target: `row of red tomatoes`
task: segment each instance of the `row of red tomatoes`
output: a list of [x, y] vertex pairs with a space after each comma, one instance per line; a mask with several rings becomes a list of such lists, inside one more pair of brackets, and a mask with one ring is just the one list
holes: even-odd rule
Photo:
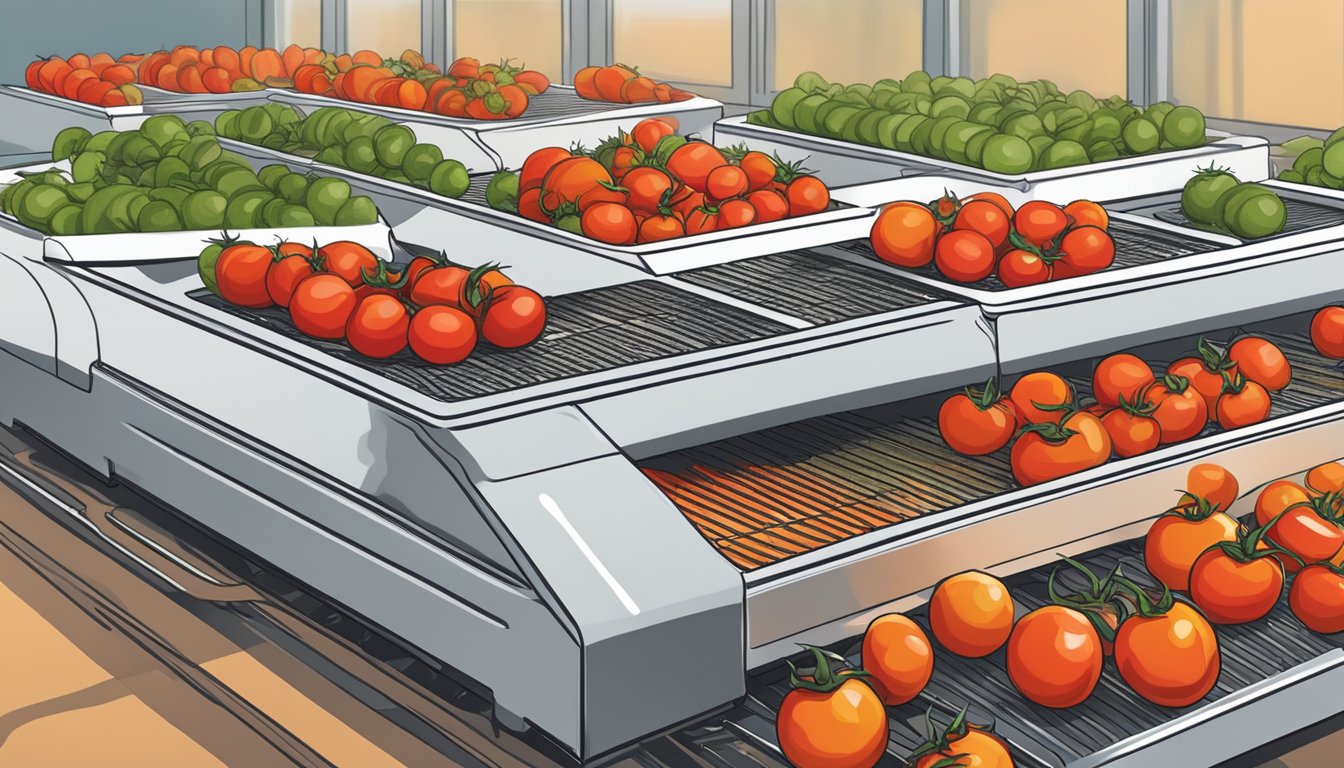
[[1188, 593], [1209, 619], [1218, 624], [1239, 624], [1259, 620], [1268, 614], [1283, 595], [1287, 573], [1295, 573], [1289, 593], [1290, 610], [1311, 630], [1325, 635], [1344, 631], [1344, 502], [1344, 465], [1332, 461], [1307, 471], [1303, 483], [1283, 479], [1267, 485], [1256, 497], [1253, 526], [1240, 523], [1227, 512], [1238, 495], [1238, 480], [1223, 468], [1212, 464], [1197, 465], [1189, 471], [1186, 491], [1177, 505], [1157, 519], [1145, 537], [1144, 559], [1147, 569], [1171, 590]]
[[1291, 367], [1280, 348], [1263, 338], [1247, 335], [1220, 351], [1201, 338], [1197, 355], [1173, 362], [1159, 381], [1150, 365], [1133, 354], [1123, 353], [1106, 357], [1096, 366], [1092, 379], [1093, 404], [1080, 403], [1068, 381], [1051, 371], [1032, 372], [1020, 378], [1005, 397], [999, 394], [992, 379], [983, 390], [970, 389], [945, 400], [937, 417], [941, 435], [948, 446], [965, 455], [988, 455], [1013, 442], [1010, 460], [1015, 477], [1022, 485], [1032, 485], [1099, 466], [1114, 456], [1131, 457], [1198, 436], [1211, 421], [1228, 430], [1261, 422], [1270, 415], [1270, 392], [1282, 390], [1291, 381]]
[[471, 269], [440, 258], [417, 257], [399, 273], [389, 273], [378, 256], [357, 242], [337, 241], [323, 246], [284, 242], [268, 247], [245, 242], [224, 242], [213, 268], [219, 295], [235, 305], [253, 308], [286, 307], [296, 328], [312, 338], [344, 341], [363, 356], [384, 360], [408, 348], [426, 362], [443, 365], [462, 362], [475, 350], [479, 339], [500, 348], [518, 348], [537, 340], [546, 325], [546, 310], [543, 298], [529, 288], [516, 285], [494, 264]]
[[890, 204], [879, 213], [870, 232], [870, 242], [876, 256], [888, 264], [917, 269], [932, 264], [948, 279], [962, 283], [975, 283], [996, 274], [1005, 287], [1013, 288], [1098, 272], [1113, 264], [1115, 245], [1107, 230], [1110, 220], [1102, 205], [1086, 200], [1075, 201], [1062, 208], [1050, 202], [1030, 201], [1015, 210], [1003, 196], [989, 192], [973, 195], [962, 201], [949, 194], [926, 205], [907, 201]]
[[532, 152], [519, 171], [518, 214], [613, 246], [655, 242], [817, 213], [829, 208], [830, 194], [824, 183], [800, 169], [759, 152], [740, 150], [724, 151], [707, 142], [676, 135], [675, 121], [667, 117], [642, 120], [630, 133], [608, 140], [595, 152], [549, 147]]

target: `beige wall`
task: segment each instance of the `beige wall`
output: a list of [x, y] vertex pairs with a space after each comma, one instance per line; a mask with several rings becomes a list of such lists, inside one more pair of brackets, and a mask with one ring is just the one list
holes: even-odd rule
[[831, 81], [871, 83], [882, 78], [901, 78], [913, 70], [922, 69], [922, 0], [777, 0], [775, 20], [774, 87], [780, 89], [789, 87], [799, 72], [814, 71]]
[[276, 40], [281, 49], [293, 43], [306, 48], [321, 48], [321, 0], [286, 0], [278, 6]]
[[454, 49], [456, 56], [473, 56], [486, 63], [506, 59], [544, 73], [553, 81], [559, 81], [562, 73], [562, 0], [455, 0]]
[[1344, 122], [1344, 1], [1330, 0], [1172, 0], [1173, 96], [1210, 114], [1231, 118], [1332, 129]]
[[731, 86], [731, 0], [613, 0], [613, 34], [615, 61], [639, 68], [641, 73], [654, 78], [717, 86]]
[[[1101, 97], [1126, 94], [1126, 0], [967, 0], [962, 15], [964, 34], [963, 44], [968, 66], [967, 75], [976, 78], [1002, 73], [1023, 80], [1042, 78], [1052, 80], [1063, 90], [1083, 89]], [[1173, 0], [1174, 6], [1187, 0]]]
[[419, 51], [421, 47], [421, 10], [419, 0], [347, 0], [347, 44], [350, 51], [369, 49], [388, 57], [396, 57], [407, 48]]

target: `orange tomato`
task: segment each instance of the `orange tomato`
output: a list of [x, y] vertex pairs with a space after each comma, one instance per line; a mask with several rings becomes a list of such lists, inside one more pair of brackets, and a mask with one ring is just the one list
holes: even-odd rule
[[1333, 634], [1344, 632], [1344, 576], [1337, 567], [1317, 564], [1308, 566], [1295, 576], [1289, 592], [1289, 605], [1295, 616], [1312, 631], [1323, 634]]
[[1084, 200], [1077, 200], [1066, 205], [1063, 210], [1066, 216], [1071, 218], [1076, 226], [1093, 226], [1105, 230], [1109, 223], [1109, 216], [1103, 207], [1095, 202]]
[[1239, 374], [1225, 383], [1223, 394], [1217, 400], [1215, 411], [1217, 423], [1226, 430], [1252, 425], [1264, 421], [1270, 413], [1271, 403], [1269, 393], [1259, 383], [1249, 380]]
[[226, 93], [230, 92], [232, 85], [232, 81], [228, 72], [222, 68], [216, 67], [212, 67], [201, 74], [202, 83], [209, 92], [214, 93]]
[[625, 81], [620, 88], [619, 101], [625, 103], [644, 103], [656, 101], [656, 83], [652, 79], [642, 76], [636, 76]]
[[569, 150], [557, 147], [547, 147], [532, 152], [524, 162], [519, 172], [519, 184], [520, 192], [540, 187], [547, 172], [562, 161], [572, 158], [573, 154]]
[[1344, 464], [1337, 462], [1328, 462], [1308, 470], [1305, 479], [1305, 486], [1316, 495], [1321, 495], [1344, 492]]
[[1238, 524], [1234, 519], [1222, 511], [1208, 512], [1183, 507], [1166, 512], [1153, 523], [1145, 537], [1144, 556], [1145, 565], [1151, 574], [1173, 591], [1187, 591], [1190, 586], [1190, 572], [1197, 559], [1206, 551], [1220, 542], [1230, 542], [1236, 540]]
[[1220, 673], [1220, 657], [1216, 634], [1207, 620], [1198, 610], [1183, 602], [1177, 602], [1168, 606], [1160, 604], [1150, 615], [1136, 615], [1123, 622], [1118, 630], [1115, 646], [1115, 662], [1121, 677], [1140, 696], [1159, 706], [1178, 708], [1192, 705], [1210, 692]]
[[970, 195], [962, 203], [967, 203], [975, 201], [983, 201], [992, 203], [1002, 211], [1010, 221], [1014, 215], [1014, 208], [1005, 197], [997, 193], [991, 192], [980, 192]]
[[594, 76], [594, 82], [598, 95], [601, 100], [613, 102], [622, 102], [621, 93], [623, 87], [627, 81], [638, 76], [634, 71], [621, 65], [612, 65], [600, 68]]
[[1010, 460], [1014, 476], [1021, 485], [1028, 486], [1046, 482], [1102, 465], [1110, 458], [1112, 450], [1111, 439], [1099, 418], [1088, 412], [1076, 412], [1065, 419], [1061, 425], [1047, 424], [1034, 425], [1017, 440], [1010, 453]]
[[1091, 226], [1069, 228], [1060, 240], [1058, 258], [1053, 265], [1055, 278], [1065, 278], [1094, 273], [1110, 267], [1113, 262], [1115, 250], [1113, 239], [1102, 229]]
[[1333, 359], [1344, 359], [1344, 306], [1330, 306], [1319, 310], [1313, 317], [1310, 327], [1310, 335], [1314, 346], [1321, 355]]
[[1073, 403], [1074, 399], [1071, 387], [1062, 377], [1050, 372], [1032, 372], [1022, 377], [1014, 385], [1010, 392], [1009, 398], [1026, 423], [1059, 423], [1066, 411], [1058, 407]]
[[727, 229], [751, 225], [755, 220], [756, 211], [748, 201], [739, 198], [735, 198], [722, 203], [718, 207], [718, 229]]
[[782, 220], [788, 216], [789, 212], [788, 202], [782, 194], [772, 189], [757, 189], [747, 195], [746, 199], [756, 211], [756, 223], [765, 223]]
[[670, 204], [674, 182], [666, 172], [658, 168], [650, 166], [642, 166], [631, 169], [620, 182], [628, 193], [627, 203], [633, 211], [638, 213], [651, 214], [657, 213], [663, 207]]
[[631, 245], [637, 240], [639, 228], [634, 216], [629, 208], [618, 203], [604, 202], [589, 207], [581, 216], [581, 225], [584, 236], [606, 243], [617, 245]]
[[100, 75], [104, 81], [111, 82], [118, 86], [129, 84], [135, 82], [136, 76], [134, 70], [130, 67], [118, 64], [106, 68]]
[[649, 118], [639, 121], [631, 131], [631, 139], [647, 154], [652, 154], [658, 144], [662, 139], [675, 133], [674, 127], [667, 122], [656, 118]]
[[811, 648], [817, 664], [815, 673], [805, 678], [791, 673], [792, 690], [784, 697], [776, 717], [776, 733], [779, 746], [790, 763], [798, 768], [872, 768], [883, 755], [889, 739], [887, 715], [881, 700], [872, 687], [858, 677], [832, 671], [830, 659], [821, 650]]
[[1161, 431], [1159, 423], [1154, 419], [1140, 411], [1122, 408], [1117, 408], [1105, 414], [1101, 419], [1107, 433], [1110, 437], [1114, 452], [1121, 457], [1132, 457], [1157, 449], [1161, 439]]
[[911, 202], [897, 202], [885, 207], [876, 218], [870, 232], [870, 242], [876, 256], [883, 261], [898, 266], [916, 268], [929, 264], [934, 258], [935, 248], [941, 229], [932, 211], [926, 206]]
[[1170, 444], [1185, 441], [1198, 435], [1208, 423], [1209, 415], [1206, 402], [1184, 377], [1168, 375], [1147, 390], [1147, 398], [1154, 406], [1152, 416], [1160, 426], [1160, 444]]
[[1190, 573], [1190, 596], [1209, 620], [1219, 624], [1240, 624], [1258, 620], [1268, 614], [1282, 594], [1285, 581], [1284, 568], [1268, 549], [1256, 550], [1265, 529], [1261, 528], [1251, 532], [1243, 530], [1236, 541], [1211, 547], [1197, 559]]
[[1146, 362], [1132, 354], [1123, 353], [1112, 355], [1103, 359], [1097, 366], [1093, 374], [1093, 395], [1100, 404], [1113, 408], [1119, 406], [1122, 400], [1131, 403], [1136, 403], [1141, 392], [1153, 384], [1155, 380], [1152, 369]]
[[746, 194], [748, 187], [748, 181], [746, 173], [739, 167], [731, 165], [724, 165], [712, 170], [706, 178], [705, 195], [710, 202], [716, 204], [721, 201], [727, 200]]
[[825, 184], [813, 176], [803, 175], [795, 178], [788, 183], [785, 194], [789, 204], [789, 216], [794, 217], [808, 215], [824, 211], [829, 207], [830, 201], [829, 191]]
[[998, 265], [998, 277], [1006, 287], [1013, 288], [1038, 284], [1051, 280], [1053, 276], [1053, 269], [1048, 261], [1039, 254], [1027, 250], [1011, 249], [1003, 256]]
[[581, 69], [575, 74], [573, 85], [578, 96], [591, 100], [599, 100], [600, 97], [596, 88], [595, 77], [601, 67], [595, 66], [589, 66]]
[[[1210, 367], [1196, 358], [1183, 358], [1172, 363], [1167, 370], [1168, 375], [1182, 377], [1204, 400], [1210, 417], [1214, 416], [1217, 402], [1221, 395], [1224, 382], [1220, 371]], [[1235, 371], [1234, 367], [1229, 371], [1229, 375]]]
[[998, 394], [996, 382], [991, 378], [982, 390], [978, 391], [969, 388], [964, 392], [949, 397], [940, 408], [938, 416], [939, 431], [945, 442], [954, 450], [964, 455], [985, 455], [996, 452], [1008, 444], [1017, 429], [1018, 424], [1016, 414], [1011, 405]]
[[1201, 500], [1206, 508], [1221, 511], [1227, 511], [1237, 499], [1239, 492], [1239, 484], [1236, 478], [1222, 466], [1210, 463], [1203, 463], [1192, 466], [1188, 471], [1186, 486], [1179, 505], [1183, 507], [1200, 507]]
[[545, 174], [541, 186], [543, 192], [541, 204], [544, 209], [553, 212], [558, 210], [565, 203], [578, 204], [582, 198], [609, 190], [614, 181], [607, 169], [595, 160], [587, 157], [572, 157], [558, 161]]
[[670, 215], [651, 214], [639, 224], [637, 242], [643, 243], [674, 239], [685, 235], [684, 225], [678, 217]]
[[1009, 216], [995, 203], [987, 200], [973, 200], [961, 204], [951, 228], [955, 231], [967, 230], [978, 233], [986, 238], [997, 252], [1008, 242], [1011, 221]]
[[1247, 379], [1260, 385], [1271, 392], [1277, 392], [1289, 385], [1291, 378], [1291, 367], [1283, 353], [1275, 344], [1259, 337], [1245, 337], [1232, 344], [1227, 351], [1228, 358], [1237, 365], [1238, 371]]
[[778, 169], [776, 163], [768, 156], [758, 151], [748, 151], [738, 161], [738, 165], [747, 175], [749, 191], [753, 192], [764, 189], [774, 181]]
[[931, 740], [918, 747], [905, 762], [912, 768], [952, 768], [957, 765], [966, 768], [1013, 768], [1014, 764], [1006, 744], [989, 730], [966, 722], [966, 712], [964, 708], [945, 729], [937, 730], [930, 719], [926, 728], [931, 735]]
[[911, 701], [927, 686], [933, 671], [934, 660], [932, 648], [926, 635], [914, 621], [900, 614], [889, 614], [876, 618], [866, 630], [862, 643], [861, 657], [863, 670], [869, 674], [879, 689], [886, 705], [895, 706]]
[[1291, 507], [1269, 525], [1268, 540], [1300, 559], [1301, 564], [1290, 558], [1279, 558], [1288, 570], [1295, 571], [1301, 568], [1303, 563], [1312, 564], [1331, 561], [1344, 547], [1344, 528], [1340, 528], [1338, 501], [1328, 500], [1324, 502]]
[[1008, 641], [1006, 664], [1010, 680], [1023, 696], [1042, 706], [1060, 708], [1077, 705], [1090, 696], [1099, 680], [1103, 663], [1102, 643], [1094, 625], [1081, 612], [1059, 605], [1049, 605], [1031, 612], [1018, 621]]
[[271, 306], [273, 302], [267, 289], [267, 275], [274, 260], [274, 253], [268, 248], [244, 242], [231, 245], [220, 253], [215, 269], [219, 292], [224, 299], [237, 306], [259, 308]]
[[958, 655], [975, 658], [986, 656], [1001, 647], [1008, 639], [1013, 628], [1014, 606], [1012, 598], [1006, 586], [993, 576], [977, 571], [968, 571], [945, 579], [935, 589], [929, 604], [929, 621], [931, 630], [940, 644]]
[[1018, 208], [1013, 218], [1013, 227], [1025, 241], [1038, 248], [1044, 249], [1051, 246], [1068, 225], [1064, 211], [1054, 204], [1042, 201], [1029, 201]]
[[1257, 497], [1254, 507], [1257, 525], [1263, 526], [1295, 506], [1311, 504], [1311, 497], [1306, 488], [1291, 480], [1277, 480], [1264, 487]]
[[666, 163], [666, 169], [677, 179], [691, 189], [708, 194], [708, 176], [716, 169], [727, 164], [727, 160], [717, 148], [706, 142], [692, 139], [672, 152]]
[[[991, 275], [995, 267], [994, 246], [990, 240], [978, 232], [969, 230], [954, 230], [942, 236], [937, 242], [934, 259], [936, 267], [943, 275], [956, 282], [963, 283], [975, 283]], [[981, 204], [993, 209], [993, 205], [986, 203]]]

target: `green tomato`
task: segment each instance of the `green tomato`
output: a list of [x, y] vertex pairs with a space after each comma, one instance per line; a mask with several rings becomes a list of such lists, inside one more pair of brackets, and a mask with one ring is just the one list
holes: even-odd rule
[[1184, 185], [1181, 195], [1181, 208], [1184, 215], [1193, 223], [1208, 227], [1221, 227], [1222, 223], [1218, 215], [1218, 202], [1223, 195], [1238, 186], [1238, 180], [1230, 172], [1210, 168], [1198, 172]]

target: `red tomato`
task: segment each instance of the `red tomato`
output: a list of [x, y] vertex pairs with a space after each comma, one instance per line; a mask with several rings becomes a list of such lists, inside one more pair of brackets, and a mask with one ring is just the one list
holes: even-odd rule
[[1191, 597], [1210, 621], [1219, 624], [1240, 624], [1258, 620], [1269, 613], [1281, 596], [1285, 581], [1283, 566], [1266, 550], [1256, 551], [1263, 529], [1248, 534], [1243, 528], [1236, 542], [1218, 544], [1205, 551], [1195, 562], [1191, 570], [1189, 583]]
[[799, 176], [789, 183], [786, 190], [786, 196], [789, 203], [789, 215], [793, 217], [818, 213], [824, 211], [829, 207], [830, 201], [829, 191], [825, 184], [815, 177], [811, 176]]
[[1151, 367], [1141, 359], [1134, 355], [1125, 353], [1108, 356], [1097, 365], [1093, 375], [1093, 395], [1100, 404], [1111, 408], [1118, 407], [1122, 401], [1134, 404], [1138, 402], [1140, 393], [1154, 383], [1154, 376]]
[[675, 130], [671, 124], [656, 118], [649, 118], [639, 121], [631, 131], [631, 137], [638, 146], [642, 149], [645, 154], [652, 155], [659, 141], [666, 137], [674, 134]]
[[910, 202], [898, 202], [887, 206], [876, 217], [870, 231], [870, 242], [876, 256], [884, 262], [898, 266], [915, 268], [925, 266], [933, 260], [936, 247], [942, 228], [932, 211], [926, 206]]
[[1112, 451], [1111, 438], [1098, 417], [1086, 412], [1077, 412], [1063, 420], [1062, 425], [1040, 424], [1025, 432], [1012, 447], [1010, 459], [1014, 476], [1021, 485], [1028, 486], [1045, 482], [1102, 465], [1110, 458]]
[[1222, 395], [1218, 398], [1215, 409], [1215, 414], [1218, 424], [1225, 429], [1232, 429], [1251, 425], [1264, 421], [1270, 413], [1271, 403], [1269, 394], [1260, 384], [1246, 379], [1239, 374], [1226, 383]]
[[938, 416], [939, 431], [945, 442], [954, 450], [964, 455], [986, 455], [997, 451], [1007, 445], [1016, 431], [1018, 425], [1016, 413], [1011, 404], [998, 394], [995, 379], [990, 379], [983, 390], [968, 389], [947, 399], [940, 408]]
[[[1344, 531], [1337, 520], [1329, 517], [1333, 514], [1338, 514], [1339, 510], [1319, 504], [1289, 507], [1276, 521], [1269, 524], [1268, 538], [1275, 544], [1296, 556], [1306, 565], [1330, 561], [1344, 548]], [[1291, 571], [1301, 567], [1290, 558], [1284, 558], [1285, 564]]]
[[674, 182], [664, 170], [650, 166], [643, 166], [632, 169], [624, 178], [622, 184], [628, 191], [627, 203], [633, 211], [651, 215], [659, 212], [660, 208], [670, 203]]
[[967, 230], [981, 234], [990, 242], [996, 252], [1000, 250], [1008, 240], [1010, 228], [1010, 219], [995, 203], [987, 201], [977, 200], [964, 203], [957, 212], [952, 230]]
[[1038, 248], [1044, 249], [1053, 246], [1053, 242], [1064, 230], [1068, 224], [1067, 216], [1057, 205], [1043, 201], [1031, 201], [1023, 204], [1013, 216], [1013, 227], [1025, 241]]
[[1104, 230], [1094, 226], [1084, 226], [1069, 229], [1060, 242], [1059, 258], [1053, 265], [1055, 278], [1065, 278], [1094, 273], [1108, 268], [1113, 262], [1115, 251], [1114, 242]]
[[744, 154], [738, 162], [738, 166], [746, 173], [748, 181], [748, 189], [753, 192], [764, 189], [774, 181], [778, 169], [776, 163], [769, 157], [761, 152], [749, 151]]
[[1197, 346], [1198, 357], [1190, 357], [1179, 359], [1168, 366], [1167, 372], [1187, 379], [1192, 387], [1205, 399], [1210, 415], [1214, 417], [1216, 404], [1223, 391], [1224, 383], [1223, 374], [1232, 377], [1236, 375], [1236, 364], [1227, 359], [1226, 355], [1218, 351], [1201, 336]]
[[466, 359], [475, 348], [477, 337], [476, 325], [470, 316], [458, 308], [445, 306], [423, 307], [412, 316], [408, 330], [408, 342], [413, 352], [427, 362], [438, 365], [454, 364]]
[[642, 243], [654, 242], [682, 237], [686, 234], [684, 226], [680, 218], [673, 215], [654, 214], [649, 216], [640, 224], [637, 242]]
[[719, 216], [717, 209], [711, 210], [704, 207], [696, 207], [686, 218], [685, 227], [687, 235], [696, 235], [714, 231], [719, 228]]
[[636, 241], [638, 234], [638, 225], [632, 212], [627, 206], [611, 202], [603, 202], [592, 206], [582, 213], [581, 225], [584, 236], [606, 243], [616, 245], [631, 245]]
[[419, 278], [428, 270], [432, 269], [439, 265], [441, 261], [425, 257], [415, 257], [398, 278], [401, 294], [409, 298], [414, 287]]
[[226, 247], [221, 253], [216, 263], [216, 277], [221, 296], [233, 304], [244, 307], [259, 308], [271, 306], [273, 302], [267, 288], [267, 274], [274, 260], [274, 253], [268, 248], [248, 243], [238, 243]]
[[498, 347], [509, 348], [522, 347], [536, 340], [542, 333], [546, 320], [546, 306], [541, 296], [530, 289], [520, 286], [507, 286], [492, 292], [481, 326], [481, 335], [488, 342]]
[[755, 221], [756, 211], [748, 201], [738, 198], [725, 201], [718, 206], [718, 229], [728, 229], [750, 225]]
[[1027, 423], [1059, 423], [1066, 410], [1058, 406], [1074, 403], [1074, 399], [1071, 387], [1063, 378], [1053, 372], [1033, 372], [1025, 375], [1016, 382], [1010, 391], [1009, 398], [1016, 410]]
[[708, 200], [715, 203], [744, 195], [748, 190], [748, 179], [746, 174], [741, 168], [731, 165], [724, 165], [712, 170], [707, 176], [705, 193]]
[[1088, 618], [1077, 610], [1059, 605], [1049, 605], [1033, 611], [1018, 621], [1009, 639], [1006, 657], [1007, 672], [1012, 683], [1025, 697], [1042, 706], [1060, 708], [1075, 706], [1091, 696], [1100, 677], [1104, 657], [1101, 640], [1095, 627]]
[[911, 701], [924, 689], [931, 677], [934, 663], [932, 646], [924, 632], [914, 621], [900, 614], [887, 614], [874, 620], [865, 631], [861, 653], [862, 667], [880, 686], [880, 693], [886, 705], [895, 706]]
[[716, 147], [704, 141], [692, 140], [671, 152], [666, 164], [667, 171], [691, 189], [708, 194], [707, 181], [711, 172], [727, 163], [726, 159]]
[[1289, 594], [1289, 605], [1295, 616], [1312, 631], [1323, 634], [1333, 634], [1344, 632], [1344, 577], [1338, 569], [1328, 565], [1310, 565], [1295, 576]]
[[765, 223], [782, 220], [788, 216], [788, 203], [784, 196], [776, 191], [769, 189], [759, 189], [748, 194], [746, 199], [755, 210], [755, 223]]
[[1310, 335], [1316, 349], [1321, 355], [1333, 359], [1344, 359], [1344, 306], [1330, 306], [1319, 310], [1314, 316], [1310, 326]]
[[402, 351], [407, 346], [410, 317], [406, 307], [398, 297], [384, 294], [375, 294], [363, 298], [356, 307], [347, 324], [346, 337], [353, 349], [368, 357], [377, 359], [388, 358]]
[[1013, 288], [1043, 283], [1053, 279], [1053, 270], [1050, 264], [1039, 254], [1019, 249], [1014, 249], [1007, 252], [1000, 261], [998, 267], [998, 277], [1006, 287]]
[[320, 247], [317, 252], [322, 261], [323, 268], [328, 272], [338, 275], [354, 288], [363, 285], [365, 275], [371, 276], [376, 272], [379, 260], [373, 252], [359, 243], [348, 241], [337, 241]]
[[1114, 452], [1121, 457], [1130, 457], [1142, 454], [1156, 449], [1160, 442], [1160, 427], [1157, 421], [1139, 411], [1122, 408], [1118, 408], [1105, 414], [1102, 418], [1102, 423], [1110, 437]]
[[332, 273], [318, 273], [306, 278], [297, 285], [291, 297], [289, 308], [292, 322], [302, 332], [315, 338], [332, 340], [343, 338], [349, 319], [356, 307], [355, 291], [344, 278]]
[[829, 657], [818, 649], [808, 647], [816, 660], [816, 672], [803, 678], [795, 672], [789, 677], [792, 688], [781, 702], [776, 718], [776, 736], [781, 750], [789, 763], [797, 768], [871, 768], [882, 758], [889, 740], [888, 721], [881, 699], [866, 681], [845, 670], [833, 671]]
[[1249, 380], [1259, 384], [1271, 392], [1277, 392], [1287, 387], [1291, 379], [1291, 367], [1282, 351], [1273, 343], [1258, 337], [1245, 337], [1234, 342], [1227, 350], [1227, 358], [1235, 363], [1240, 374]]
[[315, 271], [309, 258], [302, 255], [296, 254], [282, 257], [272, 264], [266, 278], [267, 291], [272, 301], [279, 306], [288, 307], [293, 291], [302, 280], [312, 275]]
[[[939, 271], [948, 278], [961, 283], [973, 283], [988, 277], [993, 271], [995, 261], [993, 243], [983, 235], [977, 232], [968, 230], [955, 230], [944, 235], [939, 239], [935, 248], [934, 262]], [[994, 208], [991, 204], [985, 203], [990, 208]]]
[[1190, 706], [1208, 694], [1218, 679], [1221, 667], [1216, 633], [1203, 615], [1186, 603], [1178, 602], [1168, 605], [1160, 604], [1152, 614], [1132, 616], [1120, 625], [1115, 642], [1115, 663], [1122, 678], [1139, 695], [1156, 705], [1174, 708]]
[[1207, 404], [1201, 395], [1190, 386], [1188, 380], [1180, 376], [1168, 375], [1148, 391], [1148, 400], [1156, 406], [1151, 416], [1158, 422], [1161, 429], [1160, 441], [1163, 445], [1185, 441], [1198, 435], [1208, 423], [1209, 415]]

